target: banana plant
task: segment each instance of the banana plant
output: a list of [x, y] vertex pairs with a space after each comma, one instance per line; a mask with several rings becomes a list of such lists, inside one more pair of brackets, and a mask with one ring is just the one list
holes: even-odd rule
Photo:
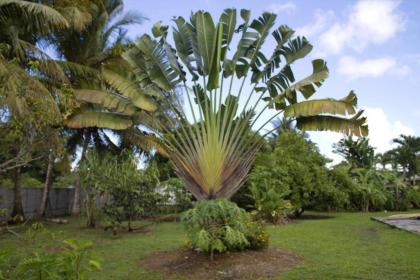
[[[225, 9], [216, 23], [208, 12], [200, 11], [192, 13], [189, 21], [181, 17], [175, 18], [172, 34], [173, 40], [169, 39], [169, 27], [160, 22], [156, 23], [152, 30], [153, 37], [143, 34], [123, 56], [131, 65], [147, 91], [160, 93], [168, 98], [179, 92], [185, 101], [185, 107], [174, 103], [169, 114], [178, 117], [176, 122], [168, 120], [167, 125], [155, 121], [155, 127], [162, 137], [163, 142], [180, 178], [184, 181], [187, 187], [198, 200], [232, 196], [244, 183], [256, 153], [261, 145], [262, 129], [280, 114], [295, 120], [297, 127], [303, 130], [329, 130], [358, 135], [366, 135], [368, 131], [362, 111], [356, 112], [357, 97], [352, 91], [341, 100], [329, 99], [309, 100], [328, 76], [328, 69], [325, 61], [321, 59], [312, 60], [312, 73], [298, 80], [293, 73], [291, 66], [311, 52], [312, 46], [305, 37], [295, 36], [294, 31], [285, 25], [274, 28], [276, 15], [271, 13], [264, 13], [253, 21], [249, 10], [240, 10], [238, 14], [236, 9]], [[263, 47], [266, 41], [271, 39], [276, 44], [270, 55], [265, 54]], [[263, 112], [274, 112], [273, 116], [267, 120], [263, 119]]]

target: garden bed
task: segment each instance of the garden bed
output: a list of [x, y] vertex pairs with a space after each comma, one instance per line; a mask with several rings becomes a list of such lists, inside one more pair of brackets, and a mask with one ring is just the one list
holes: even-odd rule
[[153, 271], [162, 273], [168, 277], [175, 274], [193, 279], [205, 279], [209, 280], [218, 279], [257, 279], [262, 277], [267, 278], [277, 276], [290, 270], [300, 262], [303, 258], [291, 252], [279, 249], [270, 248], [265, 250], [256, 251], [234, 252], [227, 254], [216, 255], [214, 261], [210, 261], [208, 255], [202, 254], [188, 250], [181, 250], [161, 251], [145, 257], [140, 261], [139, 265]]

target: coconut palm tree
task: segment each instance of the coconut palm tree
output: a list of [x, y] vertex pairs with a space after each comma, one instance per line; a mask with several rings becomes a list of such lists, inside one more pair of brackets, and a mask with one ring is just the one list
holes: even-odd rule
[[[154, 25], [152, 32], [156, 39], [152, 39], [149, 35], [142, 36], [124, 55], [138, 75], [142, 77], [146, 89], [166, 96], [181, 91], [188, 104], [185, 110], [172, 109], [180, 121], [169, 126], [156, 123], [156, 130], [161, 132], [162, 139], [175, 166], [178, 175], [198, 200], [221, 197], [228, 198], [236, 192], [244, 182], [255, 155], [261, 144], [259, 132], [273, 119], [281, 114], [296, 121], [296, 126], [302, 130], [332, 130], [354, 135], [367, 135], [367, 127], [361, 110], [356, 113], [355, 107], [358, 100], [353, 92], [339, 100], [330, 99], [308, 100], [328, 76], [328, 69], [325, 61], [318, 59], [312, 61], [312, 73], [300, 80], [295, 79], [292, 69], [293, 63], [305, 57], [312, 50], [312, 45], [303, 37], [295, 36], [292, 29], [284, 25], [274, 29], [276, 14], [265, 13], [257, 19], [251, 20], [250, 11], [241, 9], [239, 19], [235, 9], [226, 9], [216, 23], [208, 12], [200, 11], [192, 13], [189, 22], [182, 17], [174, 18], [175, 25], [172, 34], [175, 45], [170, 45], [168, 37], [168, 26], [158, 23]], [[275, 45], [273, 52], [268, 56], [263, 51], [264, 42], [269, 39], [270, 31]], [[272, 112], [273, 116], [262, 121], [262, 112]]]
[[38, 158], [32, 155], [34, 148], [45, 140], [52, 126], [57, 125], [61, 119], [59, 109], [52, 93], [54, 85], [63, 83], [65, 76], [57, 64], [48, 60], [48, 56], [37, 47], [37, 43], [53, 31], [67, 28], [69, 24], [65, 17], [54, 8], [41, 4], [28, 1], [4, 0], [0, 2], [0, 109], [2, 117], [1, 125], [3, 140], [7, 139], [8, 145], [2, 146], [2, 155], [7, 155], [4, 161], [0, 162], [0, 174], [9, 171], [13, 173], [15, 184], [15, 201], [12, 215], [23, 215], [20, 180], [21, 167]]
[[412, 180], [413, 186], [415, 183], [415, 177], [420, 171], [420, 166], [418, 165], [418, 161], [420, 150], [420, 137], [413, 136], [407, 135], [400, 135], [400, 137], [393, 139], [393, 142], [399, 146], [391, 151], [391, 152], [396, 163], [400, 165], [402, 169], [404, 177], [408, 180]]
[[[133, 13], [123, 13], [123, 0], [97, 0], [89, 2], [88, 9], [92, 19], [82, 29], [72, 28], [57, 32], [53, 36], [53, 45], [60, 56], [65, 62], [61, 65], [66, 71], [77, 106], [64, 120], [65, 127], [73, 129], [81, 129], [80, 133], [74, 133], [72, 141], [81, 147], [81, 159], [83, 160], [89, 146], [94, 145], [97, 150], [118, 148], [109, 137], [109, 129], [114, 130], [113, 134], [119, 136], [121, 147], [138, 146], [145, 150], [155, 146], [155, 137], [147, 133], [145, 129], [140, 129], [148, 126], [150, 121], [158, 112], [154, 113], [157, 109], [160, 96], [157, 92], [146, 91], [141, 85], [141, 78], [133, 72], [130, 65], [120, 56], [130, 43], [126, 35], [128, 25], [142, 23], [145, 18], [139, 14]], [[77, 183], [74, 202], [74, 214], [79, 212], [78, 202], [80, 187]]]
[[334, 152], [339, 154], [343, 156], [348, 162], [352, 168], [365, 168], [369, 169], [374, 167], [375, 159], [375, 154], [374, 149], [369, 143], [369, 139], [365, 137], [361, 137], [355, 140], [354, 140], [352, 136], [348, 136], [340, 140], [334, 147]]

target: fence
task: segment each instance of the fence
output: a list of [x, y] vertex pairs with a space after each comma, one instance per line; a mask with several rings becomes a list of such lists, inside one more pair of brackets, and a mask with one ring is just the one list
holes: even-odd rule
[[[70, 212], [74, 194], [74, 188], [62, 188], [58, 189], [51, 189], [49, 195], [47, 203], [46, 215], [51, 217], [56, 216], [61, 216], [69, 214]], [[43, 189], [33, 188], [22, 188], [22, 201], [25, 217], [30, 218], [35, 216], [39, 209], [42, 197]], [[9, 209], [9, 214], [12, 210], [14, 201], [14, 190], [6, 188], [0, 188], [0, 209], [6, 208]]]

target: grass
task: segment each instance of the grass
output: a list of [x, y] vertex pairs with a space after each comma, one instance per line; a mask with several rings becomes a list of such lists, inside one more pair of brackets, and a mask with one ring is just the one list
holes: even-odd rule
[[[285, 226], [269, 227], [269, 231], [271, 235], [271, 245], [293, 251], [303, 257], [304, 261], [287, 274], [282, 275], [279, 279], [420, 279], [420, 236], [392, 228], [380, 223], [369, 220], [371, 216], [386, 215], [382, 213], [339, 213], [335, 214], [319, 213], [309, 213], [312, 214]], [[176, 248], [183, 245], [184, 239], [184, 234], [180, 223], [165, 223], [155, 224], [153, 232], [145, 234], [122, 234], [116, 237], [101, 230], [82, 229], [82, 220], [72, 220], [68, 225], [50, 225], [49, 228], [55, 233], [58, 240], [69, 238], [76, 238], [94, 240], [94, 252], [102, 258], [102, 270], [91, 275], [90, 279], [148, 279], [153, 280], [164, 279], [163, 275], [144, 270], [139, 265], [139, 259], [155, 251]], [[33, 244], [21, 246], [18, 240], [12, 235], [2, 235], [0, 239], [0, 248], [11, 247], [19, 248], [22, 254], [41, 248], [48, 249], [59, 244], [52, 244], [51, 239], [40, 236], [38, 240]]]

